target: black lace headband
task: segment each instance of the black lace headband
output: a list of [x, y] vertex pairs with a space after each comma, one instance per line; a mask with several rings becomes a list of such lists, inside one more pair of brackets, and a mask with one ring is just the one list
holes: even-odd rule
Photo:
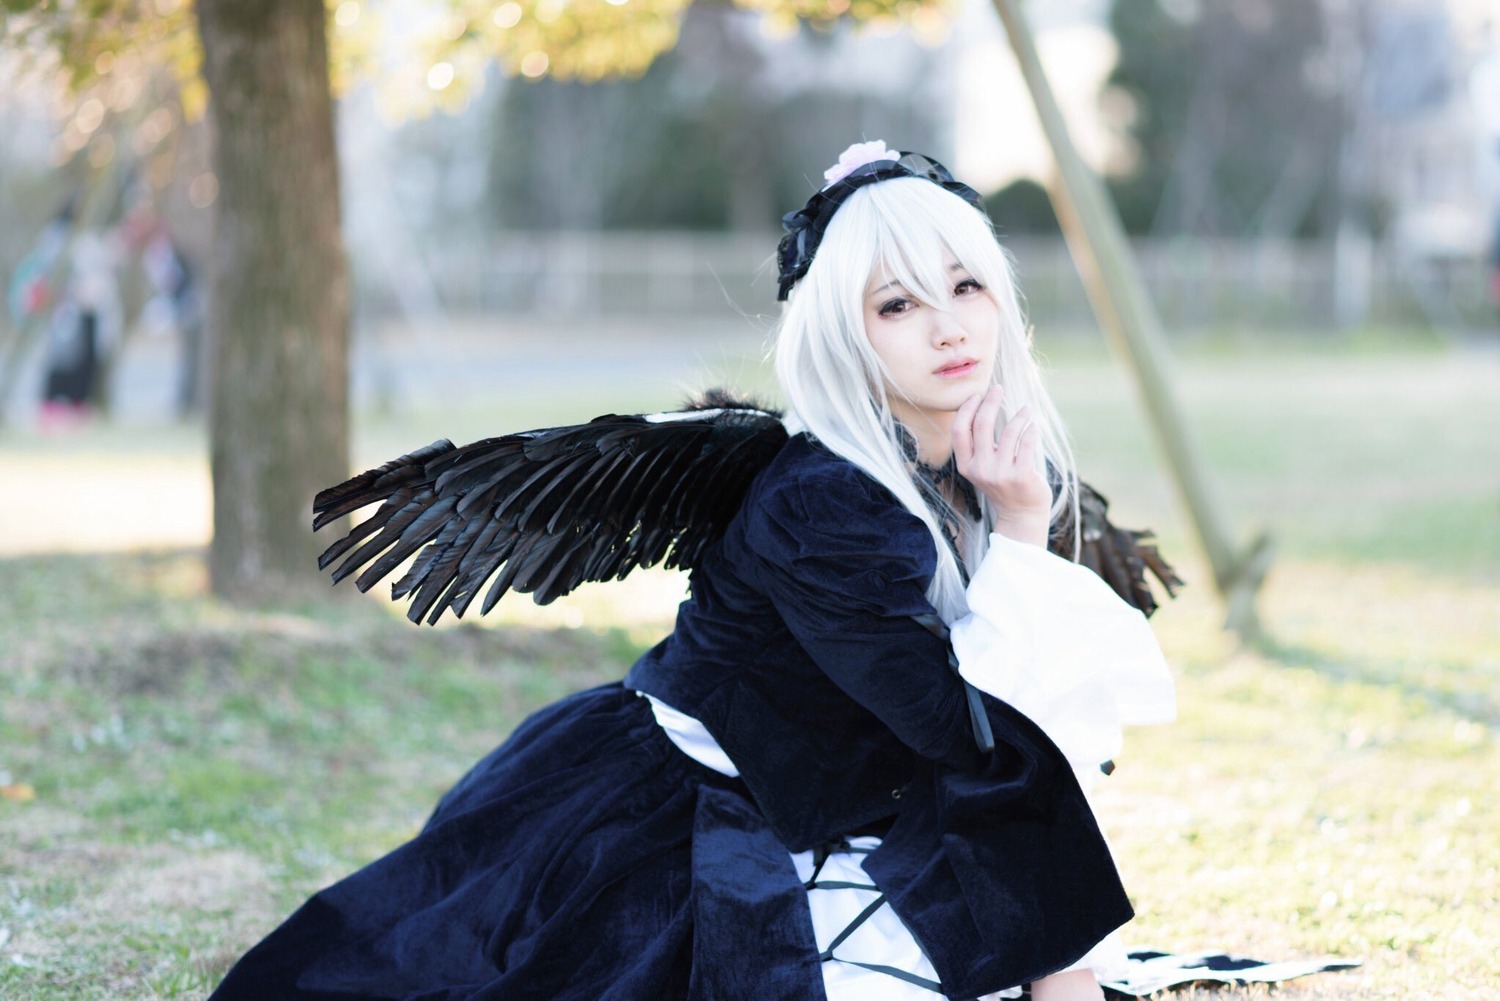
[[830, 182], [812, 196], [804, 207], [783, 217], [784, 234], [778, 248], [779, 284], [778, 301], [785, 301], [794, 285], [805, 275], [829, 224], [839, 208], [853, 192], [866, 185], [901, 177], [916, 177], [926, 179], [959, 196], [983, 213], [983, 202], [978, 192], [955, 179], [939, 161], [918, 153], [886, 151], [882, 141], [852, 145], [842, 156], [839, 164], [825, 173]]

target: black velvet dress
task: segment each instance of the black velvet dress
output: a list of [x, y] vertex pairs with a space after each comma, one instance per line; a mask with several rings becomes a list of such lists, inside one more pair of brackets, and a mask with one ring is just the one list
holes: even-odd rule
[[[1103, 840], [1065, 758], [1038, 728], [1008, 705], [985, 696], [996, 750], [977, 749], [963, 685], [950, 668], [947, 644], [915, 618], [933, 613], [924, 595], [936, 561], [927, 529], [863, 472], [799, 435], [759, 477], [723, 540], [700, 562], [673, 634], [642, 657], [623, 682], [580, 693], [537, 712], [445, 796], [418, 838], [315, 896], [236, 965], [213, 998], [608, 999], [807, 999], [825, 996], [805, 892], [789, 855], [866, 831], [883, 837], [864, 865], [930, 959], [949, 998], [970, 998], [1039, 978], [1070, 965], [1132, 914]], [[741, 773], [732, 779], [695, 762], [667, 738], [641, 691], [700, 720]]]

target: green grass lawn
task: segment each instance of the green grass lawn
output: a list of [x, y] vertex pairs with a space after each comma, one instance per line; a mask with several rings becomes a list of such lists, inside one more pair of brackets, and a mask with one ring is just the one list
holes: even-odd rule
[[[1290, 998], [1487, 998], [1500, 991], [1500, 827], [1493, 804], [1500, 802], [1500, 365], [1494, 352], [1383, 342], [1368, 351], [1254, 342], [1191, 347], [1179, 366], [1184, 402], [1236, 526], [1270, 525], [1279, 553], [1261, 602], [1266, 641], [1243, 649], [1218, 629], [1219, 613], [1125, 381], [1099, 352], [1066, 343], [1053, 352], [1056, 395], [1073, 428], [1085, 476], [1111, 496], [1121, 523], [1155, 525], [1193, 586], [1154, 620], [1179, 680], [1180, 722], [1133, 732], [1097, 806], [1140, 914], [1126, 941], [1175, 950], [1217, 947], [1269, 959], [1334, 954], [1364, 961], [1360, 970], [1309, 977], [1274, 991]], [[491, 622], [418, 630], [374, 598], [251, 612], [209, 598], [194, 522], [152, 521], [153, 510], [204, 503], [197, 433], [105, 428], [63, 443], [0, 435], [0, 485], [29, 497], [31, 526], [1, 525], [0, 645], [0, 999], [201, 997], [236, 957], [312, 891], [411, 837], [441, 792], [530, 710], [568, 691], [619, 676], [636, 653], [666, 630], [682, 581], [662, 573], [588, 590], [544, 610], [508, 598]], [[525, 400], [363, 421], [356, 451], [369, 463], [446, 433], [462, 437], [568, 418], [564, 403], [538, 421]], [[80, 517], [87, 487], [138, 499], [141, 516], [84, 545], [21, 546], [27, 537], [77, 541], [78, 533], [37, 519]], [[649, 404], [588, 393], [576, 416]], [[1266, 997], [1259, 987], [1214, 996]]]

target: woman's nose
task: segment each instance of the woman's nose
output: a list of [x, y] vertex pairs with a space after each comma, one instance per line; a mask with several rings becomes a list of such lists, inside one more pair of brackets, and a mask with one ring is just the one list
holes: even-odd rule
[[950, 311], [940, 310], [933, 310], [934, 318], [933, 340], [936, 346], [946, 346], [958, 343], [963, 343], [966, 339], [966, 333], [954, 314]]

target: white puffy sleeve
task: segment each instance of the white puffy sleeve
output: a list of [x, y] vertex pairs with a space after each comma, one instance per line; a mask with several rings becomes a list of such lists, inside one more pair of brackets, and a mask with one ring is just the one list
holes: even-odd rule
[[1098, 781], [1101, 765], [1120, 753], [1123, 725], [1163, 723], [1175, 719], [1175, 694], [1170, 672], [1154, 635], [1141, 612], [1125, 603], [1092, 570], [1051, 554], [1042, 547], [1019, 543], [995, 532], [990, 549], [967, 587], [969, 613], [951, 626], [951, 638], [962, 676], [976, 687], [1012, 705], [1039, 725], [1067, 756], [1086, 792]]

